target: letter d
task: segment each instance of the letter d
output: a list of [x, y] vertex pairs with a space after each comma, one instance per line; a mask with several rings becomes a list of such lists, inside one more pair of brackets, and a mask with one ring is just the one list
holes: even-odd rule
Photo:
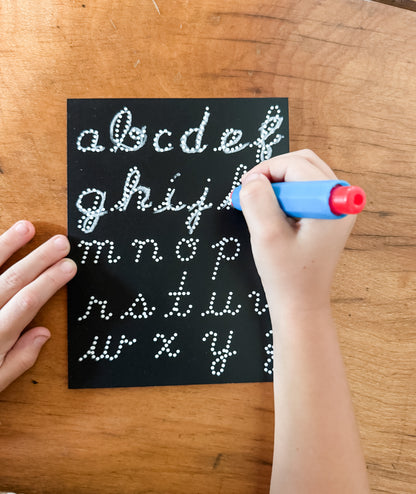
[[[205, 112], [199, 127], [195, 128], [191, 128], [184, 132], [180, 140], [180, 146], [183, 152], [189, 154], [198, 153], [202, 153], [207, 147], [207, 145], [201, 146], [203, 136], [210, 114], [209, 107], [205, 107]], [[195, 143], [195, 147], [189, 147], [187, 141], [189, 136], [194, 133], [196, 133]]]

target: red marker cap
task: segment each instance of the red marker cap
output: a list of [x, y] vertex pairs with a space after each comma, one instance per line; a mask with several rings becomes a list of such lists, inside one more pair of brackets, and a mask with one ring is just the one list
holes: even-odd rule
[[329, 205], [332, 212], [337, 215], [348, 214], [358, 214], [364, 208], [366, 201], [366, 196], [364, 191], [361, 187], [355, 186], [337, 186], [332, 189], [329, 200]]

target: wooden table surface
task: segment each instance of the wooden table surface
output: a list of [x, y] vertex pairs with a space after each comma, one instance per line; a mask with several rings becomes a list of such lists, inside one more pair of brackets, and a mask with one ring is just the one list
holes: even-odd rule
[[[340, 178], [362, 185], [368, 194], [368, 205], [359, 218], [340, 263], [333, 290], [333, 304], [360, 429], [373, 493], [405, 494], [416, 493], [416, 264], [415, 260], [416, 212], [416, 12], [364, 0], [94, 0], [20, 0], [0, 2], [0, 231], [21, 217], [32, 220], [39, 232], [30, 249], [57, 232], [66, 232], [66, 98], [155, 97], [255, 97], [278, 96], [289, 98], [291, 150], [311, 147], [332, 166]], [[267, 493], [272, 462], [274, 412], [272, 385], [267, 383], [93, 390], [67, 390], [66, 293], [63, 289], [39, 314], [35, 322], [49, 327], [53, 334], [35, 366], [0, 395], [0, 490], [27, 493]]]

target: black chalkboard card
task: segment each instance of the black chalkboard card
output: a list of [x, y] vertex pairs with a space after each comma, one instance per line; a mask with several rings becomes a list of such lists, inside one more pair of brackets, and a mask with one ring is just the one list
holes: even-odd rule
[[248, 232], [242, 213], [229, 208], [229, 193], [239, 183], [242, 174], [256, 163], [289, 150], [287, 98], [264, 99], [86, 99], [68, 100], [68, 226], [72, 257], [78, 264], [78, 274], [68, 287], [68, 313], [69, 388], [84, 388], [272, 381], [272, 338], [266, 301], [251, 255]]

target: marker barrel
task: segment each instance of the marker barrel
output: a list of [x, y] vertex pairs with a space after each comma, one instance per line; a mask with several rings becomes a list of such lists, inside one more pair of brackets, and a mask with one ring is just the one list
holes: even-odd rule
[[[280, 182], [271, 184], [275, 194], [282, 209], [288, 216], [300, 218], [337, 219], [344, 217], [346, 214], [356, 214], [363, 209], [365, 202], [365, 195], [363, 190], [358, 187], [352, 186], [347, 182], [340, 180], [330, 180], [326, 181], [290, 182]], [[237, 209], [241, 210], [239, 195], [242, 186], [238, 186], [233, 192], [231, 197], [232, 205]]]

